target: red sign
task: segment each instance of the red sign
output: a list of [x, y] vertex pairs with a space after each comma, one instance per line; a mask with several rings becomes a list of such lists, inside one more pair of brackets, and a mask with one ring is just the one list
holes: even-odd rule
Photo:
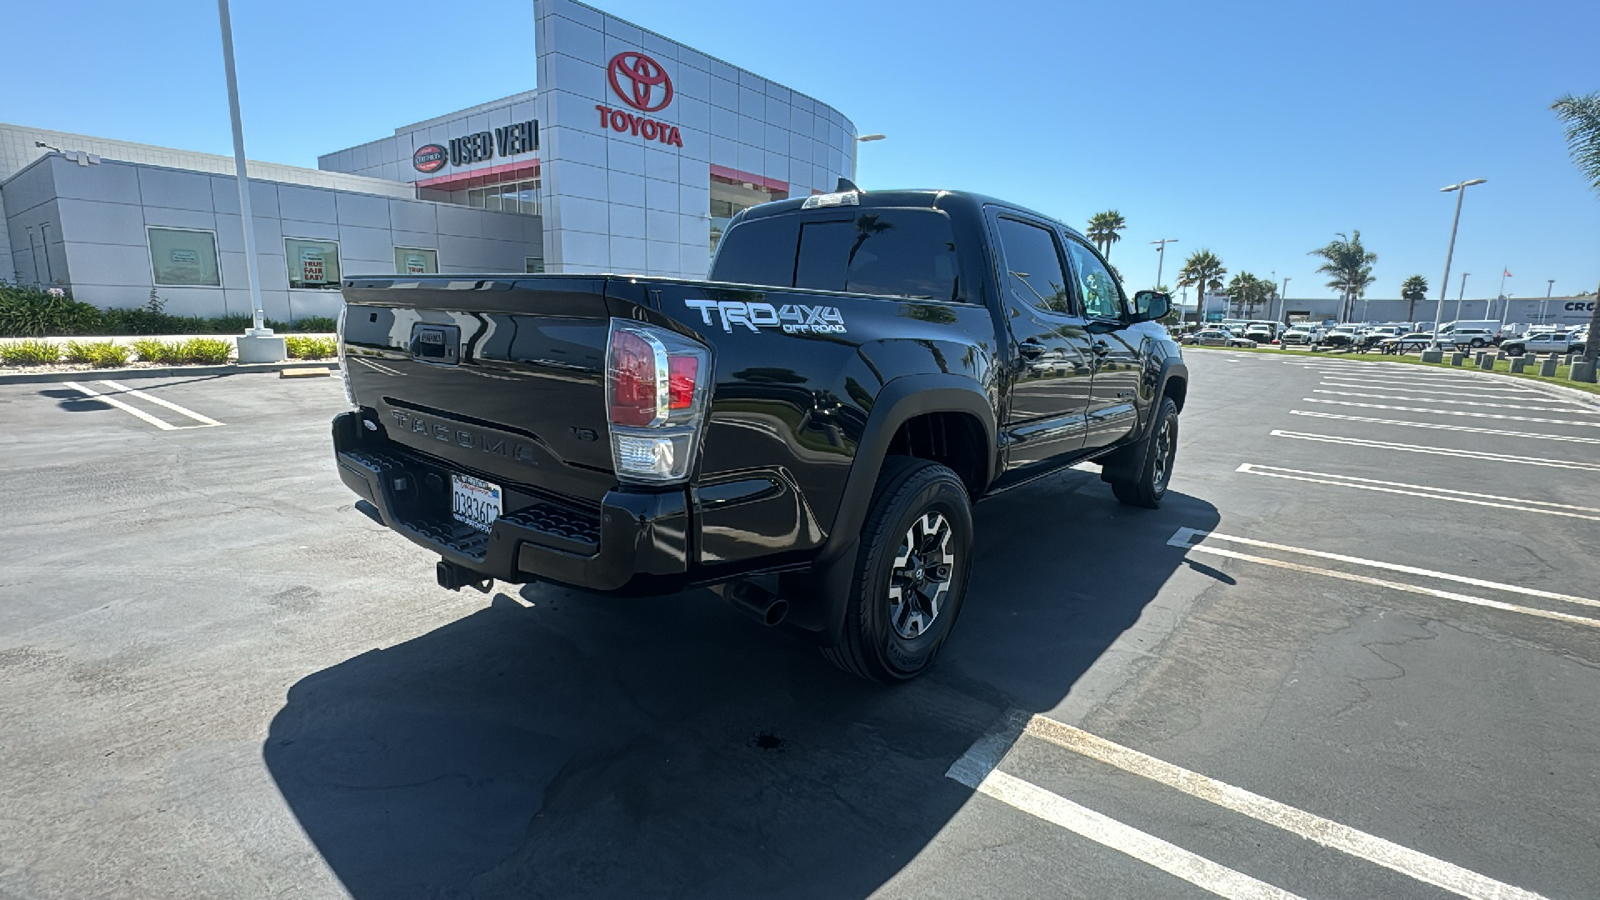
[[[608, 80], [614, 92], [628, 105], [642, 112], [657, 112], [669, 105], [674, 93], [672, 83], [664, 68], [651, 57], [636, 51], [626, 51], [613, 56], [608, 65]], [[627, 82], [628, 89], [624, 90], [623, 81]]]
[[419, 172], [430, 173], [437, 171], [445, 165], [446, 159], [446, 149], [442, 146], [435, 144], [429, 144], [418, 148], [414, 154], [413, 159], [414, 168]]

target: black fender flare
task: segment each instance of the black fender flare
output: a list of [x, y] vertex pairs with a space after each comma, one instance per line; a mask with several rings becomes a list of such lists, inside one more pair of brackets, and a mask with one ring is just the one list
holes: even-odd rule
[[978, 383], [969, 377], [947, 373], [928, 373], [899, 377], [885, 384], [873, 400], [829, 534], [806, 577], [805, 596], [792, 598], [789, 622], [829, 644], [837, 641], [842, 629], [863, 526], [891, 440], [904, 422], [922, 414], [951, 412], [970, 414], [981, 424], [986, 454], [984, 472], [985, 486], [995, 477], [998, 454], [996, 414], [993, 402]]

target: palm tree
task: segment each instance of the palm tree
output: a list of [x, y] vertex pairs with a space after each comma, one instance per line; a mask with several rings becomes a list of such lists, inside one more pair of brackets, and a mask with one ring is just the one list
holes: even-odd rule
[[1418, 302], [1426, 299], [1429, 286], [1427, 281], [1421, 274], [1408, 277], [1403, 283], [1401, 290], [1401, 297], [1408, 301], [1408, 320], [1414, 321], [1415, 306]]
[[1275, 293], [1276, 287], [1273, 282], [1259, 278], [1248, 272], [1241, 272], [1234, 277], [1227, 287], [1227, 292], [1230, 298], [1244, 318], [1249, 319], [1253, 318], [1257, 306]]
[[1316, 271], [1331, 276], [1327, 286], [1340, 292], [1342, 303], [1341, 321], [1349, 321], [1353, 314], [1355, 301], [1364, 295], [1365, 291], [1376, 280], [1372, 273], [1372, 265], [1378, 258], [1376, 254], [1365, 250], [1361, 242], [1359, 230], [1354, 230], [1348, 238], [1344, 233], [1336, 233], [1337, 239], [1318, 249], [1310, 251], [1308, 255], [1319, 256], [1326, 261]]
[[[1600, 195], [1600, 92], [1579, 96], [1565, 95], [1554, 102], [1551, 107], [1563, 123], [1570, 156], [1593, 191]], [[1590, 366], [1590, 380], [1594, 381], [1594, 367], [1600, 351], [1600, 299], [1593, 308], [1583, 360]]]
[[1117, 210], [1108, 210], [1097, 214], [1090, 219], [1087, 234], [1090, 239], [1099, 249], [1109, 263], [1110, 246], [1120, 240], [1119, 232], [1127, 226], [1124, 218]]
[[1228, 273], [1220, 259], [1210, 251], [1202, 248], [1193, 252], [1188, 258], [1180, 271], [1177, 283], [1180, 287], [1196, 286], [1196, 300], [1197, 318], [1203, 318], [1203, 308], [1204, 294], [1207, 289], [1214, 291], [1221, 290], [1223, 286], [1222, 277]]

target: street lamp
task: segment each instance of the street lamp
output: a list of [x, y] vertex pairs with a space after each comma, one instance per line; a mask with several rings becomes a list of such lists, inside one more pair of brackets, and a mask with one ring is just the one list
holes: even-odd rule
[[[1443, 304], [1447, 291], [1447, 285], [1462, 205], [1467, 187], [1485, 183], [1487, 179], [1477, 178], [1441, 188], [1439, 192], [1458, 192], [1458, 200], [1454, 216], [1445, 269], [1441, 284], [1441, 295], [1436, 310], [1435, 327], [1434, 332], [1437, 337], [1441, 317]], [[1457, 318], [1459, 319], [1459, 301]]]
[[[887, 136], [881, 133], [872, 133], [874, 134], [860, 135], [855, 138], [856, 143], [863, 143], [884, 140]], [[857, 177], [858, 169], [858, 154], [852, 154], [852, 170], [851, 181], [855, 182]]]
[[1546, 324], [1548, 315], [1548, 305], [1553, 289], [1554, 279], [1547, 279], [1547, 296], [1541, 305], [1540, 318], [1540, 325]]
[[1287, 324], [1286, 314], [1287, 292], [1287, 285], [1292, 278], [1286, 276], [1283, 280], [1283, 287], [1280, 299], [1279, 321]]
[[[1458, 322], [1461, 318], [1464, 293], [1464, 287], [1466, 279], [1470, 273], [1463, 272], [1461, 278], [1461, 283], [1458, 295], [1458, 301], [1455, 312], [1455, 318]], [[1435, 333], [1437, 334], [1438, 324], [1436, 320], [1436, 326]]]

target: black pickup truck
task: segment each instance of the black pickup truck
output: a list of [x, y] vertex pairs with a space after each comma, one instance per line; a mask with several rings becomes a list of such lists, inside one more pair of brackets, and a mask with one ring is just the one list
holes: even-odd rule
[[814, 637], [832, 662], [885, 683], [911, 678], [928, 668], [959, 613], [973, 563], [972, 503], [1083, 460], [1095, 460], [1119, 501], [1154, 508], [1167, 490], [1189, 378], [1179, 349], [1157, 321], [1171, 306], [1167, 295], [1141, 291], [1130, 303], [1105, 262], [1078, 232], [1013, 204], [956, 191], [841, 191], [748, 208], [731, 220], [706, 282], [624, 275], [442, 275], [354, 278], [343, 281], [342, 368], [352, 409], [333, 420], [338, 474], [384, 524], [439, 555], [438, 582], [446, 588], [546, 581], [602, 594], [649, 596], [705, 585], [767, 624], [784, 623]]

